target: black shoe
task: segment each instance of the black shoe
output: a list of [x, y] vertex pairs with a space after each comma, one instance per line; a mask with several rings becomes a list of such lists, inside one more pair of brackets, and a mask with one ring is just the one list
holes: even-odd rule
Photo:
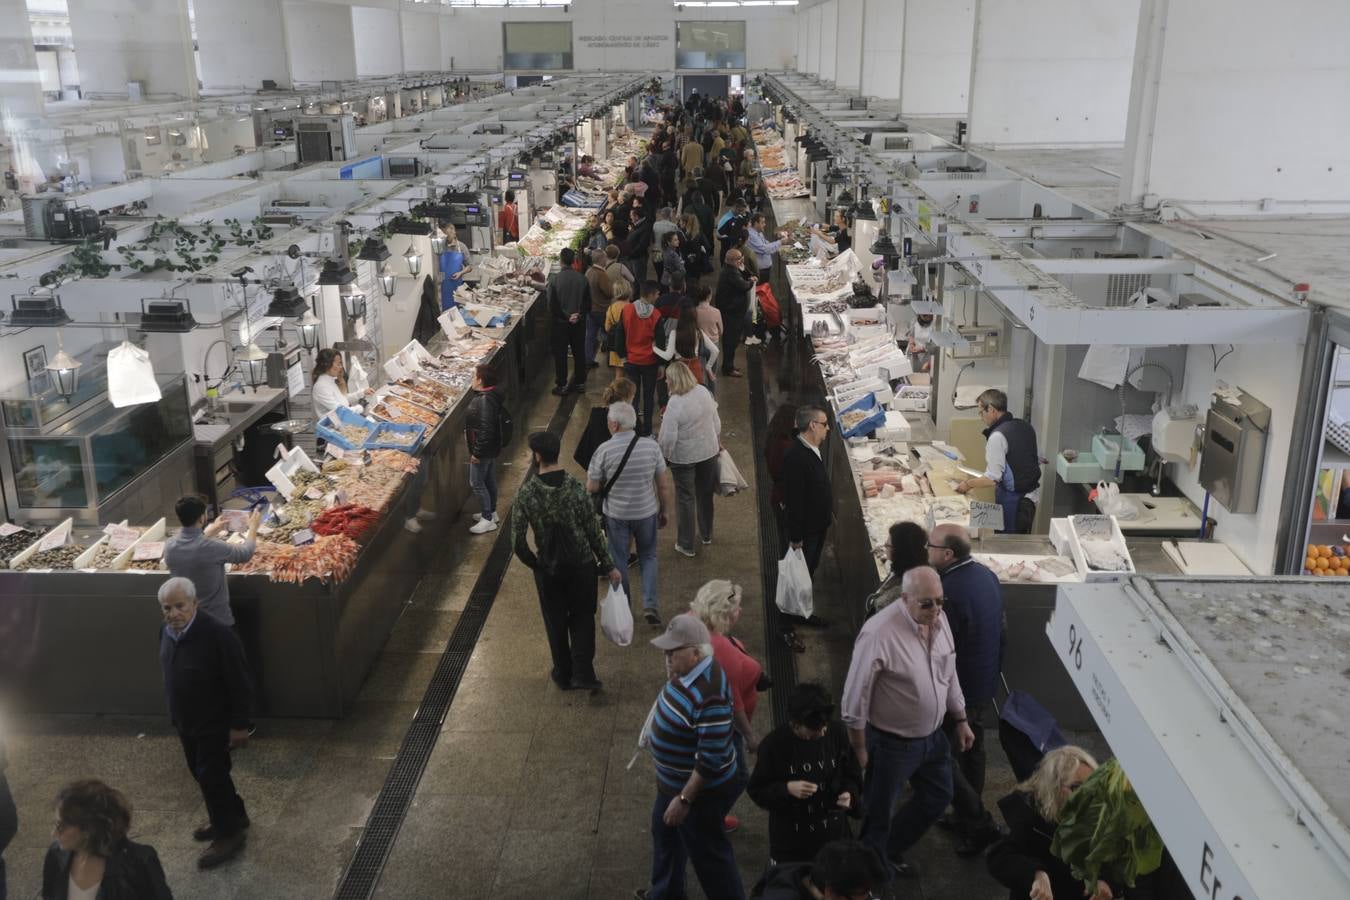
[[1004, 837], [1006, 833], [1001, 827], [994, 825], [979, 830], [966, 836], [956, 844], [955, 851], [957, 856], [963, 858], [970, 858], [982, 854], [990, 845]]
[[[193, 837], [194, 841], [204, 842], [213, 841], [216, 835], [213, 827], [209, 823], [193, 831]], [[246, 814], [240, 825], [241, 829], [246, 829], [250, 827], [251, 823]]]
[[950, 833], [959, 834], [963, 833], [963, 827], [954, 815], [945, 815], [935, 822], [938, 827]]
[[197, 863], [198, 868], [203, 870], [213, 868], [222, 864], [237, 856], [244, 846], [246, 839], [245, 833], [241, 830], [230, 836], [215, 839], [199, 857]]
[[588, 679], [582, 679], [572, 678], [570, 685], [571, 689], [576, 690], [585, 690], [591, 693], [597, 693], [603, 686], [602, 682], [596, 678], [592, 678]]
[[247, 733], [249, 738], [253, 738], [257, 731], [258, 727], [256, 723], [250, 722], [247, 728]]
[[572, 384], [567, 388], [567, 392], [580, 394], [585, 392], [586, 388], [585, 384]]
[[810, 617], [800, 620], [800, 624], [813, 628], [822, 629], [829, 627], [829, 621], [813, 614]]
[[889, 860], [890, 865], [893, 875], [902, 878], [916, 878], [919, 874], [919, 868], [916, 863], [901, 858], [898, 860], [893, 859]]
[[567, 392], [567, 388], [563, 385], [558, 385], [552, 390], [552, 394], [556, 396], [563, 396]]
[[593, 370], [599, 368], [599, 362], [591, 361], [588, 366], [588, 370]]
[[659, 615], [655, 610], [644, 610], [644, 619], [646, 623], [654, 627], [661, 627], [662, 621]]
[[567, 691], [572, 690], [572, 680], [570, 676], [563, 676], [555, 670], [550, 673], [550, 679], [560, 690]]

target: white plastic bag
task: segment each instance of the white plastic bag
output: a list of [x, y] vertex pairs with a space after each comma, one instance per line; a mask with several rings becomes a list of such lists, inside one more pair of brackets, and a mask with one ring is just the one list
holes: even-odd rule
[[730, 496], [749, 487], [727, 450], [722, 449], [718, 455], [719, 475], [718, 493], [723, 496]]
[[108, 353], [106, 369], [109, 399], [115, 408], [160, 401], [162, 393], [155, 377], [148, 352], [132, 344], [127, 340]]
[[350, 358], [350, 363], [347, 374], [348, 387], [350, 392], [363, 392], [371, 387], [369, 377], [365, 369], [360, 363], [356, 355], [352, 354]]
[[606, 637], [619, 646], [626, 647], [630, 645], [633, 637], [634, 623], [627, 596], [621, 587], [611, 586], [601, 605], [600, 617], [602, 630]]
[[776, 604], [781, 612], [803, 618], [810, 618], [813, 612], [812, 579], [801, 548], [790, 548], [784, 558], [779, 562], [776, 595]]
[[1104, 515], [1113, 516], [1122, 520], [1132, 520], [1138, 518], [1140, 513], [1137, 505], [1128, 498], [1120, 496], [1119, 485], [1112, 483], [1098, 482], [1096, 491], [1095, 502], [1099, 509]]
[[659, 694], [657, 698], [653, 703], [645, 720], [637, 741], [637, 746], [633, 755], [626, 767], [627, 769], [631, 769], [644, 749], [650, 753], [654, 720], [661, 698]]

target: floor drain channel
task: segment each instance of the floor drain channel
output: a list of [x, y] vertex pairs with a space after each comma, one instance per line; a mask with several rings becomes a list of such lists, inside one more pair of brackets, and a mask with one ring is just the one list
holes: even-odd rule
[[[364, 900], [372, 896], [437, 740], [477, 642], [491, 610], [512, 557], [509, 517], [505, 520], [459, 618], [367, 820], [361, 840], [336, 887], [335, 900]], [[548, 430], [561, 438], [579, 396], [571, 393], [561, 400], [548, 425]], [[533, 466], [525, 477], [533, 475]]]

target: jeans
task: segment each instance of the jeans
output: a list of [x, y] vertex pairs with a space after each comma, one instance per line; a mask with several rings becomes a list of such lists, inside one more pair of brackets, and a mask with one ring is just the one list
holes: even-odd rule
[[[990, 704], [985, 702], [966, 707], [968, 724], [974, 735], [974, 742], [967, 752], [958, 752], [954, 750], [953, 783], [954, 794], [952, 804], [959, 828], [967, 833], [975, 833], [993, 828], [996, 824], [991, 814], [984, 806], [982, 796], [985, 780], [986, 758], [984, 743], [986, 715]], [[943, 727], [950, 741], [953, 737], [954, 723], [949, 718]]]
[[564, 570], [553, 576], [535, 570], [534, 576], [553, 665], [551, 676], [561, 686], [573, 680], [585, 681], [594, 680], [595, 623], [597, 579], [594, 568], [582, 567]]
[[640, 294], [642, 283], [647, 277], [648, 256], [645, 252], [642, 256], [626, 258], [623, 262], [634, 276], [635, 281], [634, 290], [634, 298], [636, 299]]
[[717, 455], [701, 462], [686, 464], [670, 464], [675, 487], [676, 501], [677, 541], [680, 546], [690, 551], [694, 550], [695, 525], [704, 542], [710, 542], [713, 536], [714, 496], [720, 476]]
[[232, 836], [240, 830], [246, 817], [245, 804], [237, 793], [230, 774], [232, 765], [227, 733], [223, 731], [206, 735], [188, 735], [180, 733], [180, 739], [189, 768], [198, 783], [205, 801], [211, 826], [219, 837]]
[[686, 863], [692, 862], [698, 880], [706, 896], [718, 900], [742, 900], [745, 894], [730, 841], [723, 827], [724, 818], [742, 791], [743, 782], [737, 780], [718, 789], [705, 792], [694, 800], [683, 823], [673, 828], [666, 825], [663, 818], [672, 798], [658, 791], [652, 808], [651, 827], [653, 844], [650, 900], [683, 900], [686, 896], [685, 887]]
[[[865, 814], [861, 826], [860, 840], [884, 858], [897, 858], [917, 842], [928, 828], [939, 819], [953, 798], [950, 748], [946, 737], [940, 729], [923, 738], [907, 739], [878, 730], [869, 724], [866, 728], [866, 741], [869, 758], [863, 789]], [[913, 796], [896, 812], [895, 807], [907, 780], [913, 788]]]
[[584, 357], [588, 366], [594, 361], [598, 345], [599, 336], [603, 329], [605, 310], [593, 311], [586, 314], [585, 321]]
[[[0, 770], [0, 854], [2, 854], [17, 833], [18, 825], [17, 811], [6, 776]], [[4, 859], [0, 855], [0, 900], [4, 900], [7, 896], [6, 869]], [[0, 755], [5, 752], [0, 748]]]
[[470, 485], [480, 504], [480, 509], [483, 519], [492, 518], [495, 513], [497, 497], [496, 464], [496, 458], [485, 458], [476, 463], [470, 462], [469, 467], [469, 475]]
[[658, 611], [658, 577], [656, 545], [658, 526], [658, 514], [643, 519], [625, 520], [607, 516], [605, 522], [612, 558], [622, 575], [622, 588], [631, 601], [634, 596], [629, 585], [628, 568], [625, 562], [628, 558], [630, 537], [636, 541], [642, 582], [643, 609]]
[[584, 357], [585, 325], [580, 319], [576, 324], [555, 320], [552, 324], [551, 342], [555, 368], [555, 387], [564, 387], [568, 385], [567, 358], [570, 350], [573, 359], [573, 372], [570, 385], [581, 385], [585, 383], [588, 371]]
[[637, 430], [640, 435], [648, 436], [652, 434], [655, 405], [655, 397], [658, 368], [657, 364], [641, 365], [625, 362], [624, 370], [629, 380], [633, 381], [636, 387], [635, 404], [639, 417]]

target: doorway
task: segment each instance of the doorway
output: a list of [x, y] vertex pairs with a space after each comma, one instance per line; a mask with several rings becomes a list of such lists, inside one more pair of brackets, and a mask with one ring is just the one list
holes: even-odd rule
[[686, 102], [695, 91], [702, 97], [708, 96], [725, 98], [729, 96], [730, 84], [730, 77], [726, 75], [683, 75], [681, 79], [681, 100]]

